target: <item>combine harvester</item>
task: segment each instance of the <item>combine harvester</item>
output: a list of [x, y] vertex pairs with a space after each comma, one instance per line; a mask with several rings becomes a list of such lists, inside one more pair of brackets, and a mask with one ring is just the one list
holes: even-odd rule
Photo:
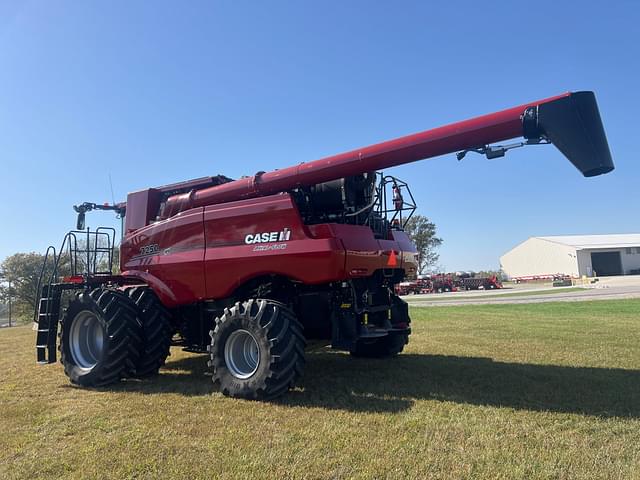
[[[73, 384], [90, 387], [110, 384], [123, 378], [153, 375], [165, 362], [172, 341], [193, 352], [208, 353], [213, 380], [225, 395], [254, 399], [274, 398], [288, 391], [302, 374], [307, 338], [330, 339], [332, 346], [362, 357], [386, 357], [401, 353], [411, 334], [408, 307], [394, 292], [395, 285], [416, 272], [416, 249], [402, 228], [415, 208], [408, 186], [396, 178], [376, 173], [382, 169], [454, 152], [460, 160], [469, 152], [481, 153], [490, 159], [503, 156], [509, 149], [526, 145], [554, 144], [586, 178], [610, 172], [614, 167], [593, 92], [564, 94], [326, 158], [233, 181], [222, 175], [129, 193], [126, 203], [111, 206], [87, 203], [74, 207], [78, 213], [77, 230], [67, 233], [59, 252], [48, 250], [51, 273], [41, 278], [36, 351], [39, 363], [55, 363], [58, 345], [64, 371]], [[93, 209], [112, 210], [124, 218], [119, 273], [112, 273], [114, 231], [107, 228], [85, 229], [85, 213]], [[524, 136], [521, 142], [503, 146], [490, 144]], [[62, 278], [63, 265], [71, 271]]]

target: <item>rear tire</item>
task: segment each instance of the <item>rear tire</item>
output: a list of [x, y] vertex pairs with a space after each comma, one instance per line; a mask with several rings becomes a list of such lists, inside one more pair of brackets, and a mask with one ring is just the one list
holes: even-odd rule
[[213, 367], [212, 381], [219, 386], [222, 393], [227, 396], [249, 399], [269, 399], [277, 397], [287, 392], [302, 374], [305, 361], [304, 352], [305, 342], [302, 325], [298, 322], [293, 312], [282, 303], [265, 299], [253, 299], [243, 302], [239, 302], [230, 308], [226, 308], [221, 316], [215, 319], [215, 329], [210, 332], [212, 340], [209, 349], [211, 359], [208, 366]]
[[142, 341], [139, 359], [131, 374], [137, 377], [144, 377], [156, 375], [160, 367], [164, 365], [166, 360], [170, 353], [171, 337], [171, 315], [160, 302], [158, 298], [150, 287], [134, 287], [127, 290], [128, 295], [138, 308], [138, 313], [142, 328]]
[[403, 351], [404, 347], [408, 342], [409, 334], [393, 332], [386, 336], [366, 341], [364, 340], [358, 340], [354, 349], [350, 352], [352, 356], [366, 358], [380, 358], [391, 357], [397, 355]]
[[78, 295], [70, 303], [62, 320], [59, 348], [65, 373], [72, 383], [87, 387], [103, 386], [116, 382], [125, 375], [137, 363], [140, 350], [142, 330], [137, 317], [136, 307], [128, 297], [119, 291], [98, 287], [89, 293], [85, 292]]

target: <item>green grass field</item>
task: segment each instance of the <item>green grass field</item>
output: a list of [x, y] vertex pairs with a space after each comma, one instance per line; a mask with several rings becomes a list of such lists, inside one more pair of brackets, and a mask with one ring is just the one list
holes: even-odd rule
[[283, 399], [269, 404], [229, 399], [212, 390], [204, 356], [185, 353], [176, 348], [159, 377], [145, 381], [128, 381], [108, 389], [84, 390], [70, 386], [59, 365], [37, 366], [34, 360], [34, 332], [27, 328], [0, 329], [0, 478], [393, 478], [590, 479], [640, 478], [640, 300], [451, 307], [412, 309], [414, 333], [405, 354], [388, 361], [365, 361], [319, 347], [311, 348], [302, 385]]

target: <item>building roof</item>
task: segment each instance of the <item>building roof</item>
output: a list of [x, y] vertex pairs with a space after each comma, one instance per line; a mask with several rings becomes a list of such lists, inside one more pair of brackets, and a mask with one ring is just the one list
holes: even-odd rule
[[640, 234], [605, 234], [601, 235], [578, 235], [556, 236], [539, 236], [535, 238], [565, 245], [573, 247], [577, 249], [617, 248], [631, 247], [640, 246]]

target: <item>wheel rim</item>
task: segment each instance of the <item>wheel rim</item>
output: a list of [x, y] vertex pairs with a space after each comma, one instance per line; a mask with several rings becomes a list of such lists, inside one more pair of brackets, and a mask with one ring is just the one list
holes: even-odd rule
[[70, 353], [76, 365], [85, 370], [90, 370], [99, 362], [103, 355], [105, 337], [103, 328], [97, 316], [91, 311], [86, 310], [81, 312], [74, 318], [71, 326], [69, 338]]
[[250, 377], [257, 371], [259, 364], [259, 346], [254, 336], [247, 330], [240, 329], [233, 332], [229, 337], [225, 344], [224, 351], [225, 363], [231, 374], [235, 377], [241, 379], [245, 379]]

